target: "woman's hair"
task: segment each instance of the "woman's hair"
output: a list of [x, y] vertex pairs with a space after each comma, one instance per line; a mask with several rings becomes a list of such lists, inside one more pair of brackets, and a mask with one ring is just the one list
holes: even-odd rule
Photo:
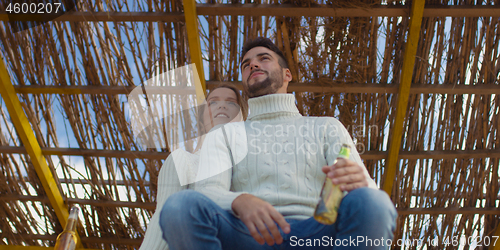
[[[242, 96], [239, 90], [233, 85], [235, 84], [225, 83], [221, 83], [211, 90], [206, 97], [207, 101], [209, 97], [212, 92], [217, 89], [222, 88], [226, 88], [230, 89], [235, 93], [236, 97], [237, 104], [238, 104], [242, 113], [243, 119], [244, 120], [246, 120], [248, 113], [248, 106], [247, 102]], [[205, 122], [203, 118], [203, 117], [205, 109], [204, 107], [199, 109], [198, 116], [198, 130], [200, 135], [202, 134], [205, 128], [204, 126]], [[204, 131], [207, 132], [209, 131]]]

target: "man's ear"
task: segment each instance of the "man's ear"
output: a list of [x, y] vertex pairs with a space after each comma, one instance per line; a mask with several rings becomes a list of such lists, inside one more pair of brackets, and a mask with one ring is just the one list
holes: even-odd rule
[[291, 71], [287, 68], [282, 69], [284, 70], [284, 74], [283, 79], [284, 81], [288, 82], [292, 81], [292, 78]]

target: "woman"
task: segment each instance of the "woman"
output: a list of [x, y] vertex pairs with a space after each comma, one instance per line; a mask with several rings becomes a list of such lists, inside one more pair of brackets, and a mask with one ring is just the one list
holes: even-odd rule
[[217, 125], [235, 121], [241, 121], [246, 119], [247, 113], [247, 105], [236, 88], [232, 85], [226, 84], [222, 84], [213, 89], [207, 97], [207, 104], [200, 111], [198, 117], [199, 118], [198, 129], [201, 135], [194, 153], [190, 153], [181, 149], [177, 149], [169, 155], [160, 170], [158, 180], [157, 208], [149, 223], [144, 240], [141, 245], [140, 250], [155, 250], [159, 249], [164, 250], [168, 249], [168, 245], [162, 237], [162, 233], [159, 224], [159, 216], [162, 208], [168, 197], [174, 193], [182, 190], [191, 188], [195, 178], [197, 171], [199, 156], [198, 154], [202, 144], [205, 134]]

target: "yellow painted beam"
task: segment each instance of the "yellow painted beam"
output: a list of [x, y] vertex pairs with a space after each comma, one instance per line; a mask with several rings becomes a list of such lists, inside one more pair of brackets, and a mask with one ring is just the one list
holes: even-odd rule
[[395, 121], [392, 127], [392, 131], [391, 140], [389, 146], [389, 154], [385, 166], [385, 180], [383, 186], [383, 188], [390, 196], [391, 194], [399, 161], [399, 154], [404, 127], [403, 127], [407, 109], [410, 90], [414, 68], [417, 49], [421, 27], [422, 19], [424, 11], [425, 0], [414, 0], [411, 7], [409, 29], [408, 39], [406, 43], [404, 58], [397, 104]]
[[[197, 13], [196, 8], [196, 4], [195, 0], [183, 0], [186, 29], [188, 38], [189, 47], [191, 58], [191, 62], [195, 64], [198, 72], [200, 82], [195, 82], [197, 96], [204, 99], [206, 91], [206, 86], [204, 72], [203, 68], [202, 55], [199, 36], [198, 23]], [[201, 90], [199, 87], [201, 84]], [[203, 101], [200, 98], [199, 101]]]
[[[32, 246], [28, 246], [10, 245], [0, 245], [0, 250], [52, 250], [55, 248], [53, 247], [48, 247]], [[77, 248], [77, 250], [97, 250], [95, 249], [89, 249]]]
[[[45, 191], [60, 223], [65, 227], [69, 216], [68, 208], [65, 204], [61, 193], [43, 154], [40, 146], [34, 134], [30, 124], [22, 107], [17, 94], [10, 79], [9, 74], [2, 59], [0, 59], [0, 93], [5, 103], [13, 124], [27, 152]], [[82, 247], [79, 236], [77, 235], [78, 239], [78, 243], [77, 247]]]

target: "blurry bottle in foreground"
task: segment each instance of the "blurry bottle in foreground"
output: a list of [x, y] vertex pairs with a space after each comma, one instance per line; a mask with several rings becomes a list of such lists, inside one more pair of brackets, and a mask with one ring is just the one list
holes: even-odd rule
[[[329, 225], [333, 224], [336, 220], [339, 206], [344, 195], [343, 191], [340, 190], [339, 186], [332, 183], [331, 179], [327, 177], [324, 182], [323, 187], [320, 194], [320, 200], [318, 203], [314, 213], [314, 219], [321, 223]], [[338, 155], [337, 159], [340, 158], [348, 159], [350, 154], [350, 146], [346, 144], [343, 144]]]
[[68, 221], [64, 230], [61, 234], [58, 235], [55, 246], [54, 250], [74, 250], [76, 246], [77, 240], [76, 233], [76, 229], [78, 222], [78, 217], [80, 210], [77, 206], [73, 206], [70, 211], [70, 215], [69, 216]]

